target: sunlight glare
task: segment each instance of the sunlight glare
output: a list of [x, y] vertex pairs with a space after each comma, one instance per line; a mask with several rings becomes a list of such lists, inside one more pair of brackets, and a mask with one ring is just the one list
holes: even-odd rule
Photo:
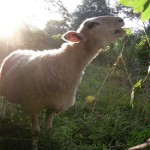
[[23, 11], [21, 9], [19, 0], [10, 1], [8, 0], [0, 0], [0, 16], [1, 20], [0, 27], [0, 32], [1, 36], [11, 36], [13, 33], [19, 26], [21, 22], [21, 18], [23, 14]]
[[[12, 36], [19, 27], [25, 22], [31, 24], [33, 23], [35, 26], [35, 24], [40, 27], [43, 27], [43, 25], [42, 23], [38, 23], [42, 20], [37, 21], [39, 18], [36, 16], [45, 16], [45, 11], [44, 6], [42, 1], [38, 0], [0, 0], [0, 36], [3, 37]], [[43, 17], [43, 21], [47, 19], [48, 18]]]

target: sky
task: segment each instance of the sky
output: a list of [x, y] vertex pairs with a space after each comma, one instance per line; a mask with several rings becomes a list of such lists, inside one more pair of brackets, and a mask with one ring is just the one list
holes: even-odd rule
[[[58, 14], [52, 13], [51, 14], [45, 9], [47, 6], [45, 2], [42, 1], [44, 0], [0, 0], [0, 36], [11, 36], [23, 23], [27, 23], [42, 29], [44, 28], [47, 21], [51, 19], [60, 19], [60, 17]], [[63, 0], [64, 4], [67, 8], [69, 12], [73, 12], [73, 11], [78, 4], [81, 3], [81, 0], [72, 0], [74, 1], [68, 0]]]
[[[45, 7], [47, 7], [46, 3], [43, 2], [43, 0], [0, 0], [0, 35], [3, 36], [5, 35], [8, 36], [12, 35], [24, 22], [28, 23], [41, 29], [43, 29], [44, 28], [47, 21], [51, 19], [60, 19], [60, 17], [59, 15], [54, 13], [52, 14], [45, 10]], [[64, 5], [66, 6], [69, 12], [73, 12], [75, 10], [76, 6], [82, 2], [82, 0], [63, 0]], [[126, 27], [130, 27], [134, 26], [135, 27], [137, 23], [130, 22], [126, 19], [124, 20], [127, 22]], [[116, 3], [116, 0], [111, 0], [109, 1], [112, 7], [113, 7], [114, 3]]]
[[75, 9], [77, 5], [81, 4], [82, 0], [63, 0], [63, 3], [67, 8], [69, 12], [73, 12]]

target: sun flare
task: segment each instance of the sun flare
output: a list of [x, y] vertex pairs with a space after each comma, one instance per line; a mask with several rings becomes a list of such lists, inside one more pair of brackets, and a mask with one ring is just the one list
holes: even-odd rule
[[16, 29], [19, 23], [19, 19], [18, 18], [17, 20], [18, 14], [16, 18], [16, 15], [17, 11], [15, 11], [14, 5], [15, 4], [11, 2], [13, 1], [9, 1], [8, 3], [8, 0], [1, 0], [0, 3], [0, 21], [1, 19], [0, 24], [0, 35], [3, 36], [8, 36], [12, 34], [15, 29], [15, 27]]
[[[55, 19], [60, 20], [62, 19], [60, 14], [56, 7], [48, 4], [46, 1], [42, 0], [0, 0], [0, 38], [3, 37], [8, 37], [13, 36], [17, 29], [18, 30], [21, 26], [22, 24], [26, 23], [41, 29], [45, 29], [44, 28], [48, 20], [52, 20]], [[71, 12], [75, 9], [76, 5], [82, 0], [77, 0], [72, 3], [68, 3], [68, 0], [65, 0], [63, 1], [68, 10]], [[52, 12], [46, 10], [45, 8], [49, 8], [50, 5]]]
[[[3, 37], [8, 37], [14, 34], [14, 33], [17, 29], [18, 28], [20, 27], [21, 22], [18, 20], [13, 19], [15, 20], [13, 20], [8, 17], [8, 18], [7, 20], [7, 16], [5, 19], [4, 17], [0, 24], [0, 36]], [[6, 16], [8, 15], [3, 15]]]
[[0, 36], [3, 37], [7, 37], [12, 36], [15, 32], [24, 22], [38, 26], [42, 28], [43, 24], [36, 20], [39, 20], [38, 16], [45, 16], [44, 11], [44, 6], [42, 2], [43, 1], [37, 0], [0, 0]]

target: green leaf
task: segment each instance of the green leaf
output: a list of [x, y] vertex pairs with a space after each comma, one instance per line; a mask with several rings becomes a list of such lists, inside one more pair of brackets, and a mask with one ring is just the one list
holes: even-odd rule
[[142, 81], [142, 79], [140, 79], [134, 86], [135, 88], [140, 87], [141, 87]]
[[143, 22], [148, 20], [150, 17], [150, 4], [147, 9], [142, 13], [141, 19]]
[[120, 0], [119, 3], [125, 6], [131, 7], [135, 6], [132, 4], [134, 4], [133, 0], [128, 1], [126, 0]]
[[148, 8], [150, 4], [150, 0], [146, 0], [148, 1], [144, 4], [144, 6], [143, 13], [147, 8], [148, 10]]
[[135, 14], [136, 13], [138, 13], [143, 12], [144, 8], [144, 4], [148, 1], [146, 0], [141, 0], [137, 2], [137, 1], [134, 2], [134, 6], [133, 6]]
[[129, 7], [133, 7], [134, 11], [134, 13], [141, 13], [141, 20], [144, 21], [148, 21], [146, 20], [150, 19], [150, 0], [138, 0], [140, 1], [134, 0], [128, 0], [130, 1], [126, 0], [119, 0], [119, 3], [125, 6]]
[[[145, 4], [146, 4], [148, 3], [146, 2], [150, 0], [140, 0], [141, 1], [133, 0], [129, 0], [131, 1], [125, 0], [121, 0], [119, 1], [120, 3], [121, 4], [125, 6], [132, 7], [134, 8], [134, 12], [137, 13], [142, 12], [144, 9]], [[148, 5], [146, 5], [146, 6], [147, 6]]]
[[123, 29], [125, 30], [127, 35], [129, 36], [133, 34], [132, 33], [131, 29], [127, 28]]

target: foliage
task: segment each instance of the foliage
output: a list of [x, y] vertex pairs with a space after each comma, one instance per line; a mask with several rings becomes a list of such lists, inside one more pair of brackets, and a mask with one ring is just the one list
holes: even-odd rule
[[52, 35], [62, 34], [67, 31], [68, 28], [67, 27], [64, 21], [65, 20], [58, 20], [60, 21], [56, 20], [51, 20], [49, 21], [48, 21], [44, 30], [45, 31], [49, 34]]
[[[149, 41], [148, 43], [149, 38], [148, 37], [143, 34], [145, 34], [144, 32], [139, 30], [140, 31], [135, 32], [132, 34], [125, 37], [123, 38], [125, 39], [120, 39], [118, 40], [110, 46], [109, 46], [104, 49], [106, 50], [99, 54], [100, 55], [96, 58], [95, 62], [99, 64], [104, 64], [112, 67], [114, 65], [115, 61], [117, 58], [123, 47], [123, 50], [123, 54], [124, 60], [126, 64], [128, 69], [133, 73], [131, 74], [136, 74], [140, 72], [140, 73], [147, 74], [147, 70], [149, 59]], [[116, 67], [120, 68], [124, 65], [122, 63], [119, 59], [119, 65]], [[125, 43], [126, 43], [124, 47], [124, 49], [123, 46], [124, 44]]]
[[140, 38], [140, 42], [136, 44], [135, 50], [136, 50], [135, 54], [136, 54], [138, 61], [142, 64], [148, 66], [149, 59], [150, 45], [149, 44], [150, 38], [149, 38], [146, 36], [141, 36]]
[[111, 14], [110, 13], [110, 10], [105, 1], [106, 0], [83, 0], [81, 5], [78, 5], [75, 11], [72, 15], [71, 25], [73, 29], [77, 29], [83, 20], [87, 19], [88, 16], [88, 18], [93, 17], [107, 15]]
[[[128, 91], [127, 78], [124, 72], [117, 77], [113, 75], [109, 77], [107, 81], [104, 83], [106, 77], [110, 72], [107, 67], [91, 64], [87, 69], [84, 76], [81, 84], [77, 93], [77, 100], [75, 105], [65, 112], [60, 115], [55, 117], [53, 124], [53, 130], [49, 133], [46, 134], [44, 131], [44, 122], [45, 116], [44, 111], [41, 115], [41, 132], [39, 144], [39, 148], [44, 150], [49, 149], [56, 150], [58, 149], [63, 150], [65, 149], [70, 150], [74, 149], [99, 150], [99, 149], [106, 150], [112, 149], [113, 150], [127, 149], [127, 148], [142, 142], [148, 138], [149, 138], [150, 133], [149, 129], [150, 125], [149, 119], [150, 111], [150, 106], [147, 97], [149, 93], [142, 93], [135, 99], [134, 104], [134, 109], [130, 105], [130, 97], [128, 96], [123, 99], [113, 107], [106, 113], [104, 113], [110, 106], [114, 105], [114, 103]], [[3, 143], [0, 148], [4, 150], [9, 149], [14, 149], [16, 148], [24, 150], [30, 149], [31, 136], [31, 132], [29, 128], [30, 121], [20, 112], [20, 108], [16, 106], [14, 115], [10, 115], [11, 121], [9, 121], [7, 117], [4, 121], [1, 121], [0, 132], [0, 139]], [[78, 132], [76, 132], [80, 127], [97, 116], [97, 115], [101, 114], [101, 118], [98, 119], [85, 126], [83, 129]], [[16, 136], [12, 135], [12, 129], [16, 134]], [[8, 117], [13, 111], [9, 111]], [[11, 144], [7, 144], [9, 138]], [[114, 73], [118, 72], [116, 69]], [[149, 86], [147, 81], [147, 84], [145, 85]], [[122, 79], [119, 77], [122, 76]], [[15, 140], [12, 139], [15, 137]]]
[[127, 31], [126, 32], [126, 35], [131, 36], [132, 34], [132, 33], [131, 29], [127, 28], [123, 30]]
[[137, 13], [141, 13], [142, 15], [141, 16], [141, 20], [144, 21], [148, 21], [146, 20], [150, 19], [150, 0], [142, 0], [138, 1], [134, 0], [126, 1], [128, 0], [120, 0], [119, 2], [125, 6], [132, 7], [134, 8], [134, 12]]
[[135, 88], [140, 87], [141, 89], [142, 79], [140, 79], [134, 86]]
[[53, 13], [54, 12], [53, 8], [54, 6], [55, 12], [57, 9], [57, 13], [58, 11], [61, 16], [62, 16], [63, 20], [68, 21], [70, 20], [70, 15], [68, 11], [64, 5], [62, 0], [43, 0], [46, 1], [48, 6], [48, 10]]

